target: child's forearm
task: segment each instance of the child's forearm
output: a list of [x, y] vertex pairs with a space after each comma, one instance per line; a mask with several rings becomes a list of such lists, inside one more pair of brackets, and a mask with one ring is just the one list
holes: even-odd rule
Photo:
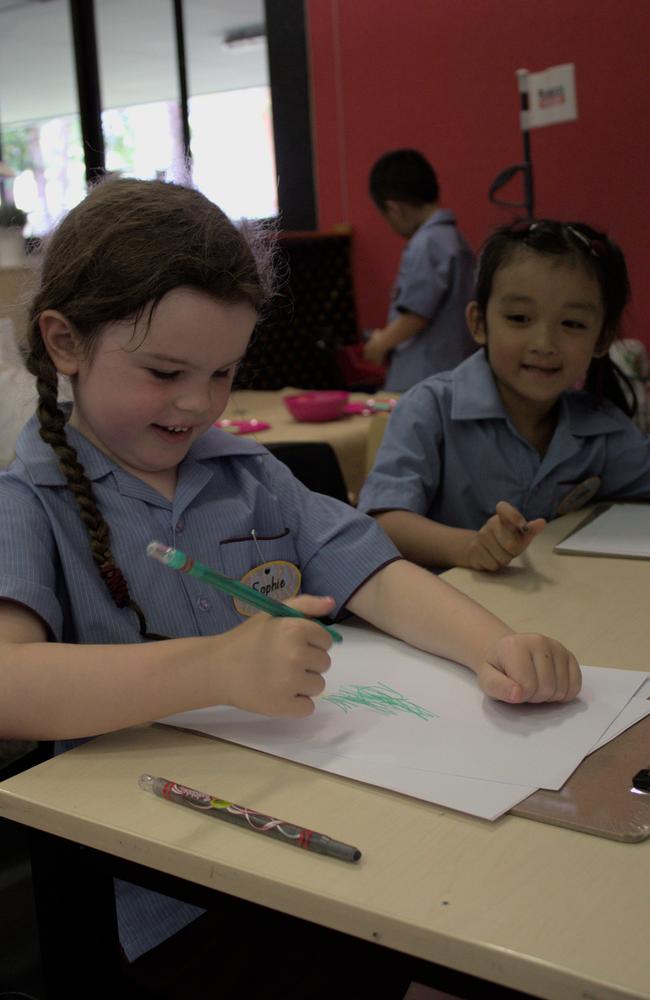
[[382, 344], [386, 351], [394, 349], [395, 347], [417, 335], [426, 325], [428, 321], [426, 318], [414, 313], [407, 312], [400, 314], [385, 327], [378, 331], [380, 335]]
[[484, 660], [487, 650], [502, 637], [512, 633], [512, 629], [485, 609], [431, 573], [402, 559], [390, 564], [372, 577], [356, 593], [347, 605], [351, 611], [386, 632], [416, 647], [463, 664], [476, 672]]
[[475, 531], [452, 527], [433, 521], [426, 517], [406, 510], [390, 510], [375, 515], [375, 517], [406, 559], [421, 566], [430, 567], [469, 566], [468, 555], [471, 543], [476, 535]]
[[177, 712], [222, 701], [218, 670], [206, 670], [205, 639], [189, 638], [130, 645], [79, 645], [39, 642], [1, 643], [0, 648], [0, 736], [12, 739], [66, 739], [90, 736], [149, 721]]

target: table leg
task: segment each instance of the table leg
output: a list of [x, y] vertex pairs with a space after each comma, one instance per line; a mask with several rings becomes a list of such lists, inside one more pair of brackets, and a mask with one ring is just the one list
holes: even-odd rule
[[84, 847], [35, 830], [30, 830], [33, 883], [40, 942], [42, 970], [47, 1000], [81, 1000], [111, 998], [123, 995], [122, 962], [118, 936], [113, 880], [108, 872], [96, 868]]

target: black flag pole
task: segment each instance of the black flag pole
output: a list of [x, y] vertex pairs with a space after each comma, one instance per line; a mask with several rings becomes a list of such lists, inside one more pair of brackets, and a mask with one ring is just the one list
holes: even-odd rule
[[[525, 209], [527, 218], [531, 220], [534, 216], [534, 194], [529, 121], [529, 110], [528, 69], [518, 69], [516, 73], [518, 86], [520, 107], [520, 125], [522, 134], [524, 158], [523, 162], [509, 166], [499, 173], [490, 187], [488, 194], [490, 201], [498, 205], [509, 207]], [[497, 198], [496, 193], [518, 174], [522, 175], [524, 190], [524, 200], [519, 202], [507, 201]]]

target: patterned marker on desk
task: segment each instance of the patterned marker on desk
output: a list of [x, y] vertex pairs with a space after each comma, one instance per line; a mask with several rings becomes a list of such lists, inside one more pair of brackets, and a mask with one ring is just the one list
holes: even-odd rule
[[335, 840], [326, 835], [297, 826], [172, 781], [168, 779], [143, 773], [137, 781], [140, 787], [160, 797], [198, 811], [206, 813], [211, 816], [274, 838], [299, 847], [345, 861], [356, 862], [361, 858], [361, 851], [357, 848]]

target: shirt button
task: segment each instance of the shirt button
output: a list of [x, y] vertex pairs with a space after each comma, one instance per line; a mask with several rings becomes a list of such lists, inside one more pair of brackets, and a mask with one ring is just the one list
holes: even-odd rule
[[197, 605], [200, 610], [205, 612], [210, 610], [211, 605], [209, 599], [202, 597], [197, 600]]
[[181, 532], [183, 531], [185, 526], [185, 522], [183, 518], [179, 518], [176, 525], [176, 531], [180, 533]]

